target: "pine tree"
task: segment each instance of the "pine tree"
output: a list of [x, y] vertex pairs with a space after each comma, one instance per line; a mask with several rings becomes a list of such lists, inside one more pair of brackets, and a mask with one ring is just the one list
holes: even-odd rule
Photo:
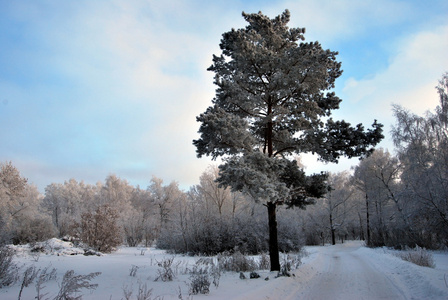
[[267, 207], [269, 219], [269, 235], [271, 270], [280, 270], [277, 237], [276, 209], [280, 205], [297, 206], [302, 208], [313, 202], [313, 198], [322, 197], [327, 189], [325, 182], [326, 175], [322, 173], [307, 176], [292, 157], [296, 154], [311, 152], [318, 155], [322, 161], [337, 162], [340, 156], [355, 157], [371, 152], [370, 147], [376, 145], [382, 138], [382, 125], [375, 121], [372, 129], [365, 131], [361, 123], [354, 127], [344, 121], [334, 121], [331, 117], [331, 111], [339, 108], [340, 99], [331, 90], [335, 81], [341, 74], [340, 63], [336, 61], [337, 52], [323, 49], [318, 42], [298, 42], [304, 40], [305, 28], [287, 28], [291, 13], [287, 10], [272, 20], [261, 13], [242, 15], [249, 24], [246, 28], [224, 32], [220, 45], [222, 52], [220, 56], [213, 56], [213, 64], [208, 70], [215, 73], [216, 95], [210, 107], [198, 117], [200, 138], [193, 141], [199, 158], [206, 154], [214, 159], [224, 156], [218, 181], [222, 186], [231, 186], [233, 190], [245, 192]]

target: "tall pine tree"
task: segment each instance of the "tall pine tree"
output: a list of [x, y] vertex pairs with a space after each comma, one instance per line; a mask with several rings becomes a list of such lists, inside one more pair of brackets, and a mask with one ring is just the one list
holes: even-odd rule
[[224, 156], [218, 180], [222, 186], [231, 186], [233, 190], [245, 192], [267, 207], [269, 219], [269, 235], [271, 270], [280, 270], [277, 236], [276, 210], [279, 205], [297, 206], [302, 208], [313, 202], [313, 198], [321, 197], [326, 193], [325, 174], [306, 175], [292, 158], [294, 154], [309, 153], [317, 154], [322, 161], [337, 162], [341, 155], [352, 157], [368, 154], [383, 137], [381, 124], [374, 122], [372, 129], [365, 130], [361, 124], [354, 127], [344, 121], [334, 121], [331, 117], [331, 111], [339, 108], [340, 99], [331, 90], [335, 81], [341, 74], [340, 63], [336, 61], [337, 52], [323, 49], [318, 42], [303, 43], [305, 28], [287, 28], [291, 13], [287, 10], [273, 20], [262, 14], [243, 14], [244, 19], [250, 24], [245, 28], [224, 33], [220, 45], [222, 52], [220, 56], [213, 56], [213, 64], [208, 70], [215, 73], [216, 95], [210, 107], [198, 117], [200, 138], [193, 141], [199, 158], [206, 154], [214, 159]]

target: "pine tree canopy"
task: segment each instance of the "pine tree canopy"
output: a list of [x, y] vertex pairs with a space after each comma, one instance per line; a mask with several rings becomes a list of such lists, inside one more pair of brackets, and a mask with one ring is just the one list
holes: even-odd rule
[[331, 118], [332, 111], [339, 108], [340, 100], [332, 90], [336, 79], [342, 74], [341, 63], [336, 60], [337, 52], [326, 50], [317, 42], [304, 42], [305, 28], [289, 28], [290, 14], [288, 10], [273, 20], [262, 14], [243, 14], [244, 19], [249, 23], [246, 28], [230, 31], [223, 34], [220, 46], [222, 52], [220, 56], [213, 56], [213, 63], [208, 70], [215, 73], [216, 95], [210, 107], [198, 117], [200, 138], [193, 141], [199, 156], [224, 157], [224, 163], [221, 167], [219, 182], [250, 194], [256, 198], [280, 204], [287, 202], [291, 205], [305, 206], [307, 196], [322, 196], [326, 188], [317, 182], [325, 180], [324, 174], [307, 177], [290, 157], [303, 153], [314, 153], [325, 162], [337, 162], [341, 156], [354, 157], [367, 154], [383, 138], [382, 125], [374, 121], [372, 128], [367, 130], [360, 124], [354, 127], [344, 121], [336, 121]]

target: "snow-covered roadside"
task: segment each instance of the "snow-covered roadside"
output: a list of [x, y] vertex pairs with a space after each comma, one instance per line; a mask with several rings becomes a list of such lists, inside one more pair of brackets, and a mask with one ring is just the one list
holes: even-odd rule
[[433, 256], [436, 264], [436, 268], [421, 267], [405, 261], [395, 256], [394, 251], [381, 248], [375, 249], [363, 247], [361, 242], [355, 241], [341, 245], [320, 247], [306, 247], [310, 255], [303, 260], [304, 264], [294, 272], [295, 277], [278, 279], [259, 288], [247, 291], [236, 299], [359, 299], [448, 299], [448, 287], [445, 282], [448, 278], [448, 252], [434, 252]]
[[[404, 261], [393, 255], [393, 251], [382, 249], [371, 249], [363, 247], [360, 242], [349, 242], [342, 245], [319, 247], [305, 247], [309, 255], [302, 260], [303, 264], [295, 271], [292, 277], [275, 278], [275, 273], [267, 271], [257, 272], [262, 276], [258, 279], [239, 279], [239, 273], [226, 272], [222, 273], [217, 289], [212, 283], [209, 295], [194, 295], [195, 299], [316, 299], [323, 291], [343, 295], [354, 295], [353, 299], [373, 299], [365, 296], [372, 292], [371, 288], [381, 289], [385, 286], [373, 287], [366, 282], [364, 276], [356, 276], [357, 267], [348, 265], [337, 269], [333, 262], [354, 257], [361, 261], [368, 271], [375, 273], [368, 278], [382, 277], [382, 286], [388, 281], [403, 299], [448, 299], [448, 288], [445, 284], [444, 275], [448, 276], [448, 253], [436, 252], [434, 256], [436, 264], [436, 269], [420, 267]], [[155, 281], [159, 268], [156, 263], [172, 256], [156, 249], [122, 247], [117, 252], [101, 256], [69, 255], [70, 244], [60, 248], [56, 245], [52, 253], [30, 256], [23, 250], [16, 260], [23, 268], [33, 265], [37, 268], [57, 268], [58, 281], [45, 282], [44, 292], [48, 292], [48, 299], [58, 291], [58, 284], [66, 270], [73, 270], [78, 274], [87, 274], [93, 272], [103, 272], [91, 281], [99, 286], [91, 292], [83, 290], [83, 299], [124, 299], [124, 290], [133, 291], [134, 300], [139, 287], [145, 284], [152, 290], [152, 300], [158, 296], [166, 300], [179, 298], [180, 293], [183, 299], [190, 299], [188, 293], [190, 279], [188, 272], [199, 258], [178, 255], [174, 257], [173, 268], [177, 277], [170, 282]], [[20, 288], [20, 282], [13, 286], [0, 289], [0, 299], [17, 299]], [[320, 282], [321, 279], [327, 279], [332, 273], [341, 278], [348, 278], [347, 283], [330, 284]], [[35, 285], [31, 285], [22, 292], [22, 299], [33, 299], [36, 295]], [[131, 276], [131, 271], [134, 267], [135, 276]]]
[[371, 265], [381, 272], [395, 285], [402, 291], [407, 299], [448, 299], [448, 257], [447, 253], [437, 252], [433, 253], [433, 255], [436, 266], [435, 268], [424, 267], [418, 266], [412, 263], [405, 261], [394, 255], [396, 251], [379, 248], [375, 249], [371, 249], [363, 247], [356, 251], [367, 259]]

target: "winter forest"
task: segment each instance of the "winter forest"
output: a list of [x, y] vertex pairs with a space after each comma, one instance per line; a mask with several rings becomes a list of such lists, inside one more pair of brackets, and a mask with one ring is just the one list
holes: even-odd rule
[[[405, 107], [394, 105], [395, 126], [391, 132], [382, 132], [380, 123], [373, 122], [373, 130], [330, 119], [331, 110], [337, 109], [340, 99], [330, 92], [324, 95], [322, 90], [330, 90], [340, 71], [333, 52], [322, 49], [318, 43], [297, 44], [305, 32], [298, 29], [288, 31], [286, 42], [280, 48], [288, 48], [283, 55], [306, 57], [316, 69], [306, 67], [307, 72], [297, 71], [291, 62], [278, 60], [279, 68], [286, 75], [280, 79], [269, 72], [257, 75], [272, 62], [253, 62], [247, 52], [268, 51], [257, 43], [237, 44], [241, 36], [249, 40], [258, 29], [257, 37], [265, 34], [260, 15], [243, 15], [250, 24], [246, 31], [232, 31], [224, 34], [221, 46], [224, 55], [214, 57], [209, 71], [216, 72], [217, 95], [211, 107], [199, 117], [201, 138], [194, 141], [199, 156], [225, 157], [223, 165], [213, 164], [204, 170], [197, 185], [181, 191], [177, 182], [165, 182], [154, 175], [147, 187], [131, 186], [126, 179], [112, 174], [94, 185], [68, 178], [64, 183], [48, 183], [43, 194], [23, 177], [13, 162], [5, 161], [0, 164], [0, 257], [0, 287], [13, 284], [5, 256], [9, 245], [33, 245], [54, 238], [68, 241], [97, 253], [113, 253], [119, 247], [153, 247], [171, 254], [213, 256], [225, 253], [251, 255], [270, 253], [298, 253], [306, 246], [333, 245], [355, 240], [364, 241], [366, 246], [399, 249], [419, 247], [434, 250], [447, 249], [448, 240], [448, 73], [443, 74], [434, 84], [440, 98], [439, 106], [423, 115], [416, 115]], [[305, 174], [300, 154], [308, 152], [317, 153], [323, 161], [336, 162], [340, 156], [360, 157], [358, 164], [351, 169], [338, 173]], [[395, 149], [372, 149], [385, 134], [393, 139]], [[288, 17], [286, 13], [271, 21], [283, 30]], [[270, 46], [278, 46], [277, 35], [272, 34], [262, 42]], [[271, 270], [280, 271], [280, 262], [270, 257]], [[299, 78], [304, 90], [290, 88], [296, 81], [292, 77]], [[268, 99], [264, 108], [255, 101], [264, 97]], [[262, 177], [255, 169], [260, 164], [265, 172]], [[273, 234], [278, 241], [277, 248], [272, 248]], [[295, 105], [296, 100], [305, 99], [303, 105]], [[229, 124], [226, 132], [217, 130]], [[278, 89], [269, 95], [273, 86]], [[245, 64], [256, 66], [253, 70]]]
[[[45, 195], [40, 194], [35, 186], [28, 184], [11, 162], [2, 162], [0, 176], [1, 242], [18, 244], [33, 243], [54, 237], [68, 237], [81, 240], [97, 250], [107, 252], [122, 244], [130, 246], [156, 244], [158, 248], [170, 250], [177, 253], [204, 254], [214, 254], [237, 249], [245, 253], [259, 253], [268, 250], [266, 208], [249, 196], [220, 187], [216, 181], [219, 169], [212, 165], [200, 176], [200, 183], [186, 191], [180, 190], [176, 182], [166, 183], [156, 177], [152, 178], [147, 188], [130, 186], [126, 180], [113, 175], [108, 176], [105, 181], [92, 185], [70, 179], [62, 183], [51, 183], [45, 189]], [[384, 149], [377, 149], [368, 157], [360, 161], [354, 169], [334, 174], [329, 174], [328, 181], [330, 188], [326, 196], [304, 210], [284, 207], [278, 209], [279, 250], [285, 252], [299, 249], [304, 244], [315, 245], [346, 240], [364, 239], [370, 247], [387, 246], [400, 248], [417, 245], [431, 249], [448, 247], [448, 192], [446, 179], [448, 168], [447, 137], [448, 74], [444, 74], [437, 87], [440, 97], [440, 105], [423, 116], [418, 116], [402, 107], [393, 107], [397, 122], [392, 133], [395, 145], [394, 154]]]

